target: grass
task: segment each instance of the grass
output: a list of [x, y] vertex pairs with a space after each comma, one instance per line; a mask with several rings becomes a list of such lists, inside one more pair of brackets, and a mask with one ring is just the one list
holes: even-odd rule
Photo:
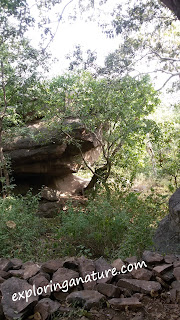
[[91, 319], [92, 317], [91, 313], [84, 309], [79, 307], [80, 308], [73, 309], [73, 310], [62, 313], [58, 312], [58, 311], [54, 313], [51, 317], [52, 320], [71, 320], [82, 319], [82, 317], [86, 317], [86, 319]]

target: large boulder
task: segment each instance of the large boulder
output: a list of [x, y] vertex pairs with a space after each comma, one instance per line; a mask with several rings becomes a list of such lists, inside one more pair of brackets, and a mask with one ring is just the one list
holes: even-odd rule
[[[88, 184], [88, 180], [83, 180], [74, 175], [79, 169], [83, 162], [82, 155], [89, 164], [91, 164], [96, 160], [97, 160], [101, 151], [98, 141], [94, 135], [88, 132], [82, 124], [79, 119], [71, 118], [67, 118], [63, 124], [71, 130], [69, 136], [61, 131], [61, 125], [57, 126], [57, 121], [50, 125], [42, 121], [40, 121], [25, 127], [21, 134], [14, 138], [9, 140], [5, 136], [4, 153], [10, 157], [11, 161], [13, 176], [17, 185], [17, 192], [26, 193], [30, 187], [38, 191], [42, 186], [46, 186], [54, 190], [57, 190], [64, 194], [74, 194], [80, 191]], [[81, 147], [81, 152], [75, 143], [70, 139], [70, 135], [72, 136], [74, 141], [78, 142]]]
[[2, 300], [2, 305], [4, 314], [8, 320], [13, 320], [17, 319], [17, 320], [24, 316], [28, 312], [29, 308], [31, 308], [35, 306], [37, 302], [39, 297], [33, 295], [33, 288], [27, 281], [13, 277], [3, 282], [2, 286], [1, 284]]
[[163, 253], [171, 253], [171, 252], [175, 253], [180, 254], [180, 188], [178, 188], [174, 194], [171, 197], [169, 201], [169, 215], [166, 216], [159, 224], [159, 226], [154, 237], [154, 243], [156, 250], [157, 250]]

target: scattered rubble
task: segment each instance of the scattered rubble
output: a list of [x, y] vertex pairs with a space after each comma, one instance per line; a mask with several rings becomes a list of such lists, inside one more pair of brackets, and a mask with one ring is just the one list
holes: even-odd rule
[[[79, 307], [85, 312], [80, 319], [115, 319], [153, 319], [153, 318], [144, 314], [152, 311], [150, 302], [156, 306], [159, 302], [159, 311], [155, 306], [153, 311], [159, 315], [156, 319], [180, 319], [180, 256], [176, 255], [161, 255], [155, 252], [145, 251], [142, 256], [142, 261], [146, 263], [147, 267], [139, 268], [134, 268], [131, 272], [125, 271], [126, 266], [137, 264], [137, 257], [129, 257], [123, 261], [119, 258], [114, 261], [110, 264], [102, 257], [96, 260], [88, 259], [84, 256], [80, 257], [72, 257], [64, 259], [51, 260], [44, 263], [35, 263], [30, 261], [25, 263], [18, 259], [0, 259], [0, 290], [1, 294], [0, 311], [0, 319], [4, 320], [27, 319], [49, 320], [53, 312], [58, 312], [59, 315], [69, 311], [71, 313]], [[116, 270], [116, 274], [109, 272], [106, 277], [90, 279], [89, 275], [94, 274], [94, 276], [98, 274], [102, 275], [105, 270]], [[163, 303], [165, 310], [168, 308], [174, 310], [170, 316], [165, 316], [165, 312], [162, 308]], [[88, 279], [85, 282], [81, 281], [77, 284], [74, 279]], [[53, 285], [58, 283], [61, 285], [63, 289], [57, 286], [55, 291]], [[103, 310], [107, 310], [106, 317], [103, 317]], [[123, 270], [125, 273], [122, 272], [122, 266], [125, 266]], [[28, 299], [25, 293], [28, 292]], [[124, 312], [127, 316], [123, 317]], [[36, 291], [32, 288], [36, 287]], [[118, 314], [122, 316], [118, 318]]]

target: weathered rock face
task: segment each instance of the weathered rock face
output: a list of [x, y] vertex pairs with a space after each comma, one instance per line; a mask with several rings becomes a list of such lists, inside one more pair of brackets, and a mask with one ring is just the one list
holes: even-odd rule
[[170, 220], [172, 228], [174, 228], [174, 231], [179, 233], [180, 231], [180, 188], [176, 190], [176, 191], [171, 197], [169, 201], [169, 202]]
[[[4, 152], [11, 158], [13, 175], [16, 184], [21, 186], [19, 191], [24, 193], [31, 187], [37, 190], [43, 185], [56, 190], [62, 191], [62, 193], [76, 193], [76, 191], [82, 189], [88, 182], [78, 178], [72, 174], [77, 172], [83, 162], [80, 151], [76, 145], [70, 142], [70, 138], [63, 134], [60, 128], [48, 128], [42, 121], [35, 124], [27, 126], [25, 135], [14, 139], [15, 140], [6, 142], [4, 146]], [[95, 138], [95, 136], [87, 132], [78, 119], [68, 118], [65, 123], [71, 130], [71, 136], [80, 144], [83, 155], [87, 162], [92, 163], [99, 157], [100, 151], [99, 144]]]
[[161, 221], [157, 230], [154, 238], [154, 242], [156, 250], [160, 251], [163, 253], [169, 253], [173, 252], [179, 254], [180, 254], [180, 188], [178, 188], [174, 194], [171, 197], [169, 201], [169, 215], [168, 215]]

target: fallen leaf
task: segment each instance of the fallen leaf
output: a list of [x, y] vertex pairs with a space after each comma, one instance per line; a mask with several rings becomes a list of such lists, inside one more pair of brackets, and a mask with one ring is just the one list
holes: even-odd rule
[[13, 221], [10, 220], [6, 222], [7, 227], [10, 227], [8, 228], [14, 229], [16, 227], [16, 223]]

